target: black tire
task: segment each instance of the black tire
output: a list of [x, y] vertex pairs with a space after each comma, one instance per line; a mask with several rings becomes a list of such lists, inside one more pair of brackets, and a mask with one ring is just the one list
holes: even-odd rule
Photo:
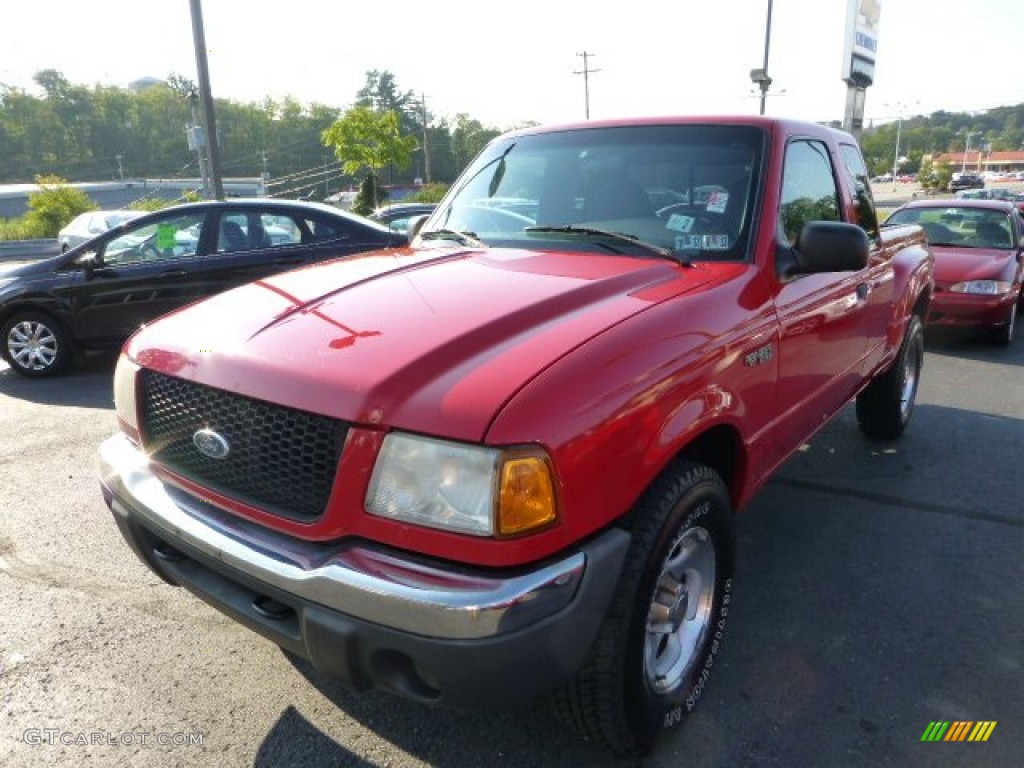
[[[720, 477], [711, 468], [688, 461], [677, 461], [656, 481], [632, 511], [626, 523], [633, 538], [614, 597], [588, 657], [574, 679], [552, 692], [550, 700], [556, 713], [576, 734], [618, 755], [643, 755], [652, 749], [661, 731], [678, 725], [699, 700], [719, 649], [729, 608], [735, 549], [733, 515], [729, 494]], [[698, 600], [685, 599], [696, 591]]]
[[889, 440], [899, 437], [908, 425], [914, 408], [924, 354], [923, 326], [919, 317], [914, 315], [910, 318], [899, 352], [889, 368], [882, 374], [876, 377], [856, 398], [856, 412], [859, 425], [863, 433], [871, 439]]
[[991, 330], [991, 338], [994, 343], [1000, 346], [1009, 346], [1012, 342], [1014, 337], [1016, 317], [1018, 313], [1018, 304], [1015, 302], [1009, 307], [1005, 324]]
[[35, 312], [17, 312], [3, 324], [0, 334], [2, 341], [2, 355], [14, 371], [24, 376], [38, 378], [57, 374], [66, 366], [71, 356], [70, 342], [61, 325], [48, 315]]

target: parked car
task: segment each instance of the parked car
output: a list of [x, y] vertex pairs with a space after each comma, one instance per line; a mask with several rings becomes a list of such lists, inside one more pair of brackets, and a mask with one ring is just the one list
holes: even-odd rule
[[401, 233], [407, 233], [410, 220], [418, 216], [430, 215], [436, 207], [436, 203], [396, 203], [376, 209], [369, 217], [371, 219]]
[[1016, 315], [1021, 304], [1023, 219], [1013, 203], [993, 200], [912, 201], [895, 210], [885, 224], [919, 224], [925, 229], [935, 259], [936, 289], [927, 322], [929, 326], [950, 327], [977, 327], [986, 329], [997, 343], [1008, 346], [1013, 340]]
[[985, 187], [985, 182], [983, 178], [975, 174], [961, 173], [963, 174], [956, 174], [950, 181], [948, 185], [948, 191], [953, 192], [965, 189], [981, 189]]
[[103, 210], [86, 212], [77, 216], [67, 225], [58, 232], [58, 242], [62, 253], [92, 238], [109, 230], [118, 225], [142, 216], [146, 212], [123, 209], [116, 210]]
[[195, 300], [247, 282], [299, 266], [380, 248], [407, 245], [407, 237], [371, 221], [322, 204], [268, 199], [233, 199], [175, 206], [128, 221], [53, 258], [16, 267], [0, 274], [0, 353], [17, 373], [35, 377], [56, 374], [66, 366], [75, 351], [118, 347], [141, 324]]

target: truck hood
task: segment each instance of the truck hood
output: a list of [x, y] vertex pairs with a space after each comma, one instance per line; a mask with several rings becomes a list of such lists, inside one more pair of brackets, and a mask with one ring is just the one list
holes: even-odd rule
[[654, 304], [704, 283], [714, 274], [712, 269], [683, 267], [669, 261], [587, 253], [514, 250], [408, 249], [374, 252], [290, 272], [243, 286], [162, 318], [136, 334], [126, 345], [127, 354], [144, 366], [215, 387], [357, 423], [403, 429], [479, 442], [498, 410], [531, 378], [589, 338]]

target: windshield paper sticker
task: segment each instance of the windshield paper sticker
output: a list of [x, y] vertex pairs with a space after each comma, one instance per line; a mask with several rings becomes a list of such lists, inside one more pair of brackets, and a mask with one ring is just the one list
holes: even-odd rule
[[676, 231], [687, 233], [691, 231], [695, 221], [694, 217], [678, 214], [672, 214], [667, 221], [666, 228]]
[[709, 194], [706, 211], [720, 214], [725, 212], [727, 207], [729, 196], [728, 192], [716, 192]]
[[674, 243], [674, 250], [679, 251], [693, 250], [714, 251], [721, 251], [728, 250], [730, 246], [730, 239], [728, 234], [716, 234], [704, 235], [690, 234], [676, 237]]

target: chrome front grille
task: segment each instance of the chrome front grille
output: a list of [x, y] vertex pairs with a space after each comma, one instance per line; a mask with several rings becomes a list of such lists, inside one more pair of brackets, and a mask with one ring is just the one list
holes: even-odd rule
[[[277, 515], [306, 522], [322, 516], [330, 495], [348, 425], [335, 419], [255, 399], [144, 369], [141, 373], [141, 431], [144, 447], [154, 461], [175, 473], [224, 496]], [[205, 430], [216, 434], [212, 446], [195, 434]]]

